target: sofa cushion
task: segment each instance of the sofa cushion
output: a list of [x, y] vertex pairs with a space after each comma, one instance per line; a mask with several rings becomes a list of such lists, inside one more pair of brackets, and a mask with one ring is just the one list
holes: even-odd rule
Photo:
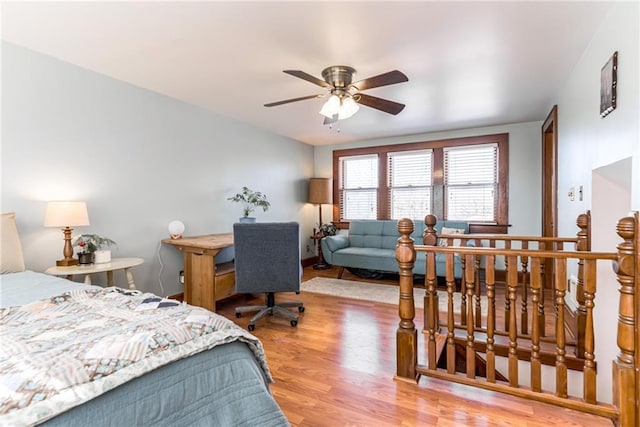
[[352, 221], [350, 225], [349, 234], [349, 242], [351, 247], [382, 248], [382, 237], [383, 221], [371, 220], [362, 220], [358, 221]]

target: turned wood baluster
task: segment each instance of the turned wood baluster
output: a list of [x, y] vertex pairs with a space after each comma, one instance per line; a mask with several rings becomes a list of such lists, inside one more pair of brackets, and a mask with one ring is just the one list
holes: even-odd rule
[[[471, 306], [473, 302], [472, 297], [467, 298], [466, 261], [466, 257], [460, 254], [460, 258], [461, 266], [462, 276], [460, 280], [461, 284], [460, 283], [461, 303], [460, 312], [461, 324], [466, 327], [467, 324], [467, 305]], [[473, 318], [470, 319], [470, 321], [473, 326]]]
[[565, 355], [566, 353], [565, 320], [564, 311], [566, 288], [566, 266], [567, 260], [558, 258], [554, 260], [555, 280], [555, 286], [556, 322], [556, 383], [556, 395], [563, 398], [567, 398], [567, 368]]
[[638, 213], [636, 212], [633, 217], [622, 218], [617, 225], [617, 233], [624, 240], [617, 247], [618, 251], [617, 260], [613, 264], [613, 268], [617, 276], [619, 284], [619, 309], [617, 333], [617, 344], [620, 350], [613, 364], [613, 403], [619, 410], [618, 426], [635, 426], [639, 422], [636, 401], [638, 397], [638, 380], [635, 366], [637, 349], [635, 330], [637, 326], [636, 309], [636, 286], [639, 282], [640, 266], [640, 234]]
[[585, 278], [584, 289], [586, 313], [585, 332], [585, 337], [584, 341], [585, 351], [584, 355], [585, 359], [583, 372], [584, 378], [583, 387], [584, 385], [584, 400], [588, 403], [596, 403], [596, 380], [595, 357], [594, 351], [595, 347], [594, 322], [593, 317], [594, 304], [596, 289], [596, 260], [585, 260], [584, 269]]
[[534, 392], [542, 392], [541, 375], [540, 344], [540, 334], [538, 317], [539, 315], [538, 311], [535, 307], [539, 300], [542, 288], [542, 278], [540, 273], [541, 267], [541, 259], [536, 257], [532, 257], [531, 262], [531, 293], [533, 310], [532, 311], [532, 325], [531, 344], [532, 348], [531, 355], [531, 387]]
[[[578, 305], [576, 315], [576, 329], [577, 337], [575, 351], [575, 355], [580, 358], [584, 358], [584, 342], [586, 319], [586, 311], [584, 293], [584, 260], [579, 258], [578, 263], [577, 279], [576, 294], [576, 301]], [[587, 213], [579, 215], [576, 222], [579, 229], [577, 236], [576, 251], [590, 251], [590, 213], [588, 210]]]
[[450, 253], [445, 254], [446, 260], [446, 278], [448, 303], [447, 318], [447, 347], [446, 351], [447, 365], [447, 372], [450, 374], [455, 374], [455, 360], [456, 356], [454, 336], [455, 327], [454, 308], [453, 300], [455, 289], [454, 264], [454, 254]]
[[415, 308], [413, 296], [413, 272], [416, 256], [413, 240], [410, 236], [414, 228], [413, 221], [404, 218], [398, 221], [398, 229], [400, 237], [396, 246], [395, 253], [399, 268], [399, 314], [400, 320], [396, 335], [397, 369], [395, 378], [407, 380], [417, 381], [418, 377], [416, 373], [417, 357], [417, 333], [414, 322], [415, 314]]
[[486, 256], [485, 275], [485, 282], [487, 290], [488, 307], [487, 318], [487, 336], [486, 359], [486, 376], [488, 382], [495, 383], [495, 352], [494, 347], [495, 317], [495, 256], [493, 255]]
[[[517, 336], [516, 314], [516, 310], [509, 310], [509, 318], [505, 320], [508, 322], [509, 342], [508, 358], [509, 386], [517, 388], [519, 383], [518, 376]], [[512, 307], [516, 307], [516, 302], [518, 279], [518, 265], [516, 256], [508, 256], [507, 261], [509, 266], [507, 270], [507, 297]]]
[[436, 287], [436, 272], [435, 253], [427, 251], [426, 256], [426, 277], [427, 287], [425, 299], [425, 305], [428, 315], [426, 321], [425, 328], [428, 334], [428, 365], [429, 369], [437, 369], [435, 333], [439, 332], [439, 305]]
[[[424, 328], [428, 330], [432, 318], [436, 322], [432, 324], [435, 329], [438, 329], [439, 325], [439, 318], [438, 314], [439, 308], [439, 300], [437, 292], [437, 275], [435, 269], [435, 254], [432, 261], [434, 263], [430, 266], [427, 258], [427, 268], [425, 278], [425, 292], [423, 308], [424, 324]], [[437, 222], [437, 217], [431, 214], [427, 214], [424, 220], [426, 227], [423, 239], [423, 245], [430, 246], [437, 246], [438, 238], [435, 228], [434, 228]], [[435, 308], [436, 312], [432, 313], [430, 312], [432, 303]], [[433, 270], [433, 274], [429, 274], [429, 269]]]
[[[481, 258], [478, 254], [474, 258], [474, 270], [475, 292], [475, 323], [476, 327], [482, 327], [482, 319], [481, 296], [480, 271], [480, 266]], [[476, 245], [477, 248], [480, 245]]]
[[[528, 334], [528, 288], [529, 290], [528, 271], [527, 269], [528, 265], [528, 257], [522, 255], [521, 260], [522, 272], [521, 270], [522, 278], [522, 289], [521, 312], [521, 330], [523, 334]], [[522, 245], [522, 249], [528, 249], [528, 242], [523, 240]]]
[[470, 378], [475, 378], [476, 367], [475, 358], [474, 329], [475, 331], [473, 307], [472, 302], [475, 288], [474, 273], [474, 263], [473, 261], [474, 255], [470, 254], [464, 256], [467, 267], [464, 271], [465, 275], [464, 279], [466, 284], [466, 293], [468, 297], [467, 312], [466, 311], [467, 323], [467, 336], [466, 355], [467, 377]]
[[[509, 294], [505, 287], [505, 291], [504, 320], [505, 324], [504, 325], [504, 329], [506, 332], [510, 332], [510, 324], [511, 302], [509, 298]], [[508, 275], [509, 267], [509, 257], [505, 257], [504, 261], [505, 263], [505, 268]], [[505, 241], [505, 249], [511, 249], [511, 241]]]
[[[546, 327], [544, 302], [545, 300], [545, 285], [546, 281], [545, 274], [545, 263], [543, 262], [540, 266], [540, 277], [542, 281], [542, 285], [537, 306], [540, 337], [546, 337]], [[540, 250], [546, 250], [545, 242], [538, 242], [538, 246]], [[536, 309], [536, 306], [531, 309]]]

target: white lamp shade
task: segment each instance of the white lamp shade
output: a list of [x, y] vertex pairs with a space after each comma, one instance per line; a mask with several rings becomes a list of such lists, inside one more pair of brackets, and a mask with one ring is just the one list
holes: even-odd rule
[[88, 215], [87, 207], [85, 202], [73, 201], [53, 201], [48, 202], [45, 215], [44, 226], [49, 227], [71, 227], [86, 226], [90, 225]]
[[342, 104], [339, 111], [339, 120], [347, 119], [355, 114], [359, 109], [359, 105], [355, 102], [353, 98], [348, 96], [342, 100]]
[[172, 239], [177, 239], [181, 238], [184, 232], [185, 228], [185, 227], [184, 223], [178, 220], [174, 220], [169, 223], [168, 228], [169, 233]]
[[331, 95], [329, 99], [325, 103], [319, 113], [328, 118], [332, 118], [334, 115], [338, 114], [340, 107], [340, 98], [336, 95]]

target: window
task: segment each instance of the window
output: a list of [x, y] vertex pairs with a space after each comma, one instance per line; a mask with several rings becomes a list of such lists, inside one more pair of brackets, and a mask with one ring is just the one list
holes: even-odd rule
[[334, 195], [339, 204], [334, 211], [334, 221], [339, 226], [348, 227], [348, 221], [354, 219], [399, 219], [405, 217], [420, 221], [430, 212], [442, 220], [461, 220], [483, 225], [482, 232], [505, 232], [508, 221], [508, 133], [484, 136], [341, 150], [334, 150]]
[[377, 213], [378, 167], [378, 155], [366, 155], [364, 156], [351, 156], [340, 159], [340, 165], [341, 175], [338, 181], [340, 184], [340, 206], [341, 218], [348, 219], [377, 219]]
[[458, 220], [488, 222], [495, 221], [496, 194], [497, 184], [497, 144], [482, 144], [473, 146], [449, 147], [444, 148], [445, 215], [448, 220]]
[[420, 150], [388, 153], [388, 182], [391, 219], [397, 219], [404, 218], [419, 219], [431, 212], [432, 196], [432, 150]]

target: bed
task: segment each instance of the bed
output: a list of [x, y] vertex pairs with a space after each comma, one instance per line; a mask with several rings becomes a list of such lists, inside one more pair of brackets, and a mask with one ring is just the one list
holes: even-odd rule
[[24, 265], [6, 267], [15, 252], [15, 244], [7, 245], [7, 217], [3, 213], [0, 289], [0, 425], [136, 425], [281, 426], [290, 424], [269, 392], [269, 384], [272, 380], [262, 346], [259, 340], [229, 320], [210, 311], [147, 293], [114, 287], [104, 288], [86, 285], [22, 269]]

